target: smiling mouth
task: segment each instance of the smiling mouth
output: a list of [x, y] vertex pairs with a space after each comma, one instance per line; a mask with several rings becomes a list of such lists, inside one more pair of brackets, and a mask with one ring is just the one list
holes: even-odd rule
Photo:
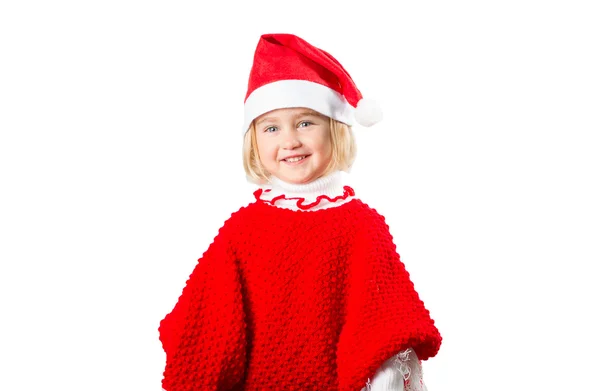
[[293, 163], [298, 162], [305, 159], [307, 156], [306, 154], [305, 156], [300, 156], [286, 159], [282, 160], [289, 163]]

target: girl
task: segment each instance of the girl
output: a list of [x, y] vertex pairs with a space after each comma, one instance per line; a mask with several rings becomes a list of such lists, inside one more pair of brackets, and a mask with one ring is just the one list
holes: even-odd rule
[[354, 116], [362, 126], [370, 126], [382, 118], [378, 108], [364, 99], [347, 72], [331, 55], [290, 34], [269, 34], [261, 36], [257, 46], [245, 101], [244, 144], [244, 167], [249, 179], [263, 186], [254, 193], [256, 200], [232, 214], [196, 265], [172, 311], [160, 322], [159, 333], [167, 358], [162, 385], [166, 391], [201, 390], [307, 390], [330, 391], [424, 390], [420, 361], [435, 356], [441, 344], [441, 337], [401, 261], [383, 216], [356, 197], [353, 189], [343, 183], [342, 171], [349, 171], [355, 157], [355, 144], [350, 126]]

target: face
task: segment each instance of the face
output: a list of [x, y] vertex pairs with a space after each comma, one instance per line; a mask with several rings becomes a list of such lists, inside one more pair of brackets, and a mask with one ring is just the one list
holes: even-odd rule
[[265, 169], [272, 175], [287, 183], [300, 184], [311, 182], [324, 174], [330, 161], [332, 153], [329, 118], [306, 108], [285, 108], [275, 110], [262, 115], [255, 120], [256, 138], [260, 160]]

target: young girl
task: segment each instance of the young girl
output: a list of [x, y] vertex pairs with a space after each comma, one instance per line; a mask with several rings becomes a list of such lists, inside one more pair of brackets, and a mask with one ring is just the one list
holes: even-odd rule
[[361, 125], [369, 126], [381, 119], [381, 111], [364, 99], [347, 72], [331, 55], [290, 34], [269, 34], [261, 36], [256, 50], [245, 103], [244, 144], [244, 167], [249, 178], [262, 186], [254, 193], [256, 200], [232, 214], [194, 268], [173, 310], [160, 322], [159, 333], [167, 358], [162, 385], [166, 391], [275, 390], [355, 391], [366, 390], [424, 390], [420, 361], [435, 356], [441, 344], [441, 337], [401, 261], [384, 218], [357, 197], [353, 189], [344, 183], [341, 171], [349, 171], [355, 157], [355, 143], [350, 126], [354, 116]]

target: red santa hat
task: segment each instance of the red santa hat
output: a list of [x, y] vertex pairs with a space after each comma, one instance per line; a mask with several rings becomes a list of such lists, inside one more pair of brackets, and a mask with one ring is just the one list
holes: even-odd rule
[[250, 74], [244, 106], [244, 119], [243, 130], [245, 134], [254, 119], [263, 114], [275, 109], [293, 107], [306, 107], [351, 126], [354, 118], [362, 126], [370, 126], [382, 120], [381, 108], [373, 101], [364, 99], [361, 93], [348, 73], [338, 61], [330, 54], [313, 46], [304, 40], [292, 34], [266, 34], [261, 36], [255, 51], [254, 61]]

